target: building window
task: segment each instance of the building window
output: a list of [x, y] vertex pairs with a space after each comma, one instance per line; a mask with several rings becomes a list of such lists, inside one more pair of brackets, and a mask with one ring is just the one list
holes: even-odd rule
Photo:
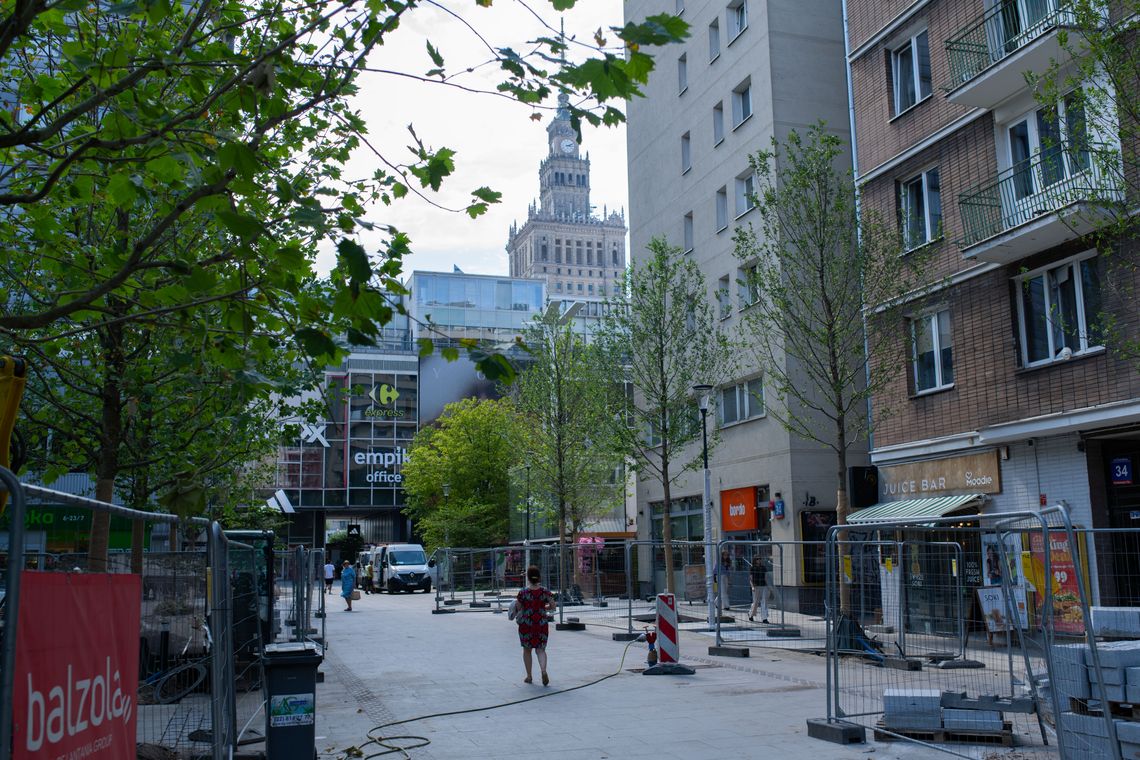
[[561, 292], [562, 290], [562, 283], [560, 282], [556, 282], [555, 284], [555, 288], [557, 292]]
[[685, 253], [691, 253], [694, 248], [694, 231], [693, 214], [690, 212], [684, 215], [683, 222], [683, 231], [684, 249]]
[[681, 154], [682, 174], [687, 173], [691, 168], [691, 146], [690, 133], [687, 132], [681, 136]]
[[1009, 150], [1009, 159], [1013, 172], [1012, 188], [1015, 204], [1041, 192], [1062, 181], [1091, 168], [1088, 129], [1084, 108], [1080, 94], [1074, 92], [1067, 95], [1055, 105], [1038, 109], [1017, 119], [1006, 128]]
[[720, 424], [723, 426], [748, 419], [763, 416], [765, 412], [763, 384], [761, 379], [757, 378], [736, 385], [721, 389], [719, 395]]
[[1102, 336], [1097, 326], [1101, 311], [1099, 259], [1094, 255], [1085, 254], [1083, 258], [1072, 259], [1060, 264], [1034, 271], [1016, 280], [1018, 323], [1022, 366], [1035, 366], [1069, 358], [1074, 355], [1101, 347]]
[[685, 4], [684, 0], [675, 0], [675, 15], [682, 15], [685, 9]]
[[924, 30], [906, 41], [903, 45], [892, 52], [892, 71], [894, 86], [895, 114], [900, 114], [930, 96], [932, 91], [931, 80], [931, 71], [928, 40], [928, 33]]
[[914, 385], [916, 393], [920, 393], [951, 387], [954, 381], [953, 366], [953, 344], [950, 326], [950, 314], [948, 309], [916, 318], [911, 321], [912, 361], [914, 369]]
[[738, 218], [755, 207], [755, 176], [750, 170], [748, 173], [736, 178], [735, 183], [736, 192], [735, 195], [735, 213]]
[[747, 28], [748, 24], [747, 4], [746, 0], [735, 0], [728, 5], [727, 19], [728, 25], [728, 35], [730, 44]]
[[720, 319], [726, 319], [732, 314], [732, 304], [730, 292], [730, 279], [727, 274], [719, 279], [716, 295], [718, 304], [718, 311]]
[[719, 102], [713, 107], [713, 128], [714, 146], [719, 145], [724, 139], [724, 113], [723, 104]]
[[716, 18], [710, 24], [708, 30], [709, 52], [709, 62], [715, 61], [720, 55], [720, 45], [719, 22]]
[[738, 270], [738, 296], [741, 310], [754, 304], [759, 300], [760, 290], [758, 266], [754, 264], [743, 267]]
[[678, 60], [678, 80], [679, 94], [683, 94], [687, 88], [687, 54], [682, 54]]
[[716, 191], [715, 203], [716, 209], [716, 224], [718, 232], [722, 231], [728, 227], [728, 212], [727, 189], [725, 186]]
[[751, 96], [750, 77], [734, 89], [732, 98], [733, 118], [733, 129], [737, 128], [752, 115], [752, 103]]
[[932, 168], [910, 179], [899, 183], [899, 198], [898, 203], [900, 224], [906, 249], [913, 250], [942, 236], [942, 217], [939, 168]]

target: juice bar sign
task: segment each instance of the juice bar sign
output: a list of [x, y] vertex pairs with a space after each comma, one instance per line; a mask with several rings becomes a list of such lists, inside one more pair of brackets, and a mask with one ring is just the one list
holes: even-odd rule
[[879, 467], [880, 500], [974, 493], [994, 494], [1001, 492], [1000, 464], [996, 450], [974, 454], [888, 466]]

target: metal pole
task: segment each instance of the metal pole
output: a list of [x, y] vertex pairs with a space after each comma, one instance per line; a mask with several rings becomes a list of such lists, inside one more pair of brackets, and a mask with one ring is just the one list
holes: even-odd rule
[[[709, 630], [713, 630], [717, 619], [716, 604], [713, 598], [713, 574], [715, 570], [715, 562], [712, 523], [712, 508], [710, 474], [708, 463], [707, 430], [707, 409], [703, 404], [701, 410], [702, 426], [702, 447], [704, 486], [704, 505], [703, 516], [704, 526], [706, 598], [708, 611], [708, 622]], [[721, 590], [725, 586], [724, 579], [721, 579]]]
[[[14, 672], [20, 596], [20, 585], [24, 559], [25, 507], [24, 492], [18, 479], [9, 469], [0, 466], [0, 481], [9, 495], [9, 544], [6, 586], [5, 633], [3, 637], [2, 668], [0, 675], [0, 703], [13, 705]], [[0, 713], [0, 758], [7, 760], [11, 757], [13, 722], [13, 710], [5, 707]]]
[[633, 634], [632, 625], [632, 584], [631, 569], [632, 565], [631, 560], [631, 543], [627, 540], [625, 543], [625, 567], [627, 600], [627, 633]]

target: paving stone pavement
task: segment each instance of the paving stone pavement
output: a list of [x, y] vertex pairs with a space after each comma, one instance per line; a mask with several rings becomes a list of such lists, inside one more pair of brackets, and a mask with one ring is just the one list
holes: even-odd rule
[[[648, 677], [634, 671], [645, 667], [645, 644], [612, 641], [614, 629], [592, 625], [579, 632], [550, 630], [549, 659], [550, 687], [540, 686], [536, 662], [534, 684], [526, 685], [515, 626], [502, 614], [459, 607], [457, 614], [433, 615], [434, 596], [373, 594], [354, 603], [355, 612], [343, 612], [340, 600], [330, 596], [327, 624], [328, 648], [317, 693], [317, 748], [322, 759], [371, 756], [385, 748], [369, 742], [369, 736], [413, 735], [424, 738], [390, 741], [393, 746], [409, 747], [405, 756], [418, 759], [535, 757], [556, 758], [776, 758], [783, 760], [834, 758], [924, 758], [940, 754], [914, 745], [874, 743], [842, 746], [807, 737], [806, 719], [826, 715], [825, 658], [810, 654], [752, 647], [749, 659], [709, 657], [707, 637], [682, 633], [681, 660], [696, 667], [695, 675]], [[507, 706], [425, 719], [379, 729], [381, 724], [442, 713], [498, 706]], [[979, 758], [1001, 755], [990, 747], [965, 752]]]

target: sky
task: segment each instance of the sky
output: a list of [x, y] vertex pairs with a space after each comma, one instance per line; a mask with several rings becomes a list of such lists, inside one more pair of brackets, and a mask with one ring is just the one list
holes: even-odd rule
[[[515, 101], [377, 72], [362, 73], [356, 104], [367, 122], [370, 142], [391, 164], [410, 161], [408, 123], [412, 124], [426, 147], [455, 149], [456, 169], [432, 200], [452, 208], [464, 208], [472, 190], [485, 185], [502, 193], [502, 201], [474, 221], [464, 213], [444, 212], [412, 194], [388, 207], [376, 204], [366, 218], [376, 224], [393, 225], [410, 235], [413, 254], [405, 259], [404, 270], [452, 271], [453, 264], [468, 273], [507, 274], [509, 270], [505, 247], [512, 221], [525, 222], [528, 205], [538, 197], [538, 166], [548, 150], [545, 128], [554, 112], [542, 110], [542, 120], [531, 120], [532, 109]], [[458, 19], [433, 4], [417, 6], [369, 61], [369, 68], [423, 74], [434, 67], [424, 43], [428, 39], [443, 56], [447, 72], [484, 63], [491, 55], [482, 41]], [[591, 199], [600, 216], [603, 205], [622, 208], [627, 204], [624, 128], [592, 128], [584, 124], [582, 149], [591, 159]], [[473, 0], [440, 0], [445, 7], [463, 15], [491, 46], [527, 50], [527, 41], [549, 33], [518, 0], [499, 0], [490, 8], [478, 8]], [[622, 25], [622, 0], [582, 0], [562, 17], [568, 37], [591, 40], [596, 30]], [[484, 67], [456, 81], [490, 90], [501, 79], [498, 68]], [[371, 150], [361, 149], [353, 159], [354, 175], [381, 165], [381, 161]], [[531, 0], [530, 6], [557, 30], [560, 18], [546, 0]], [[318, 268], [326, 272], [333, 261], [326, 251], [318, 260]], [[370, 252], [378, 249], [380, 236], [360, 240]], [[618, 41], [612, 34], [605, 35], [611, 45]]]

